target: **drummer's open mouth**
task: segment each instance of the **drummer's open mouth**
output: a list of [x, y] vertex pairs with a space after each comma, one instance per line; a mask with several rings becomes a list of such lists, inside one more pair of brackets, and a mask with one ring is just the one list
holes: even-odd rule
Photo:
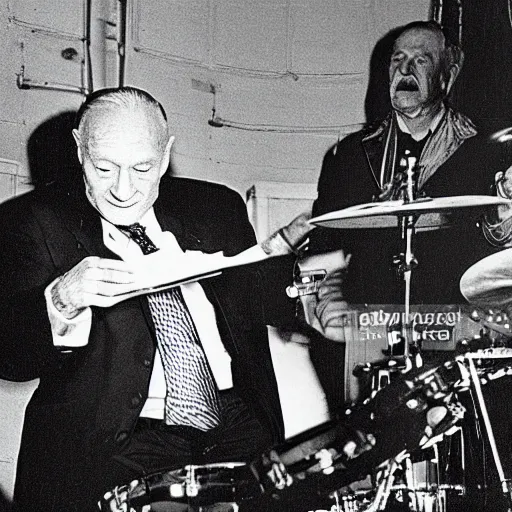
[[420, 89], [419, 88], [416, 82], [411, 78], [406, 78], [401, 80], [400, 81], [396, 87], [396, 91], [417, 91]]

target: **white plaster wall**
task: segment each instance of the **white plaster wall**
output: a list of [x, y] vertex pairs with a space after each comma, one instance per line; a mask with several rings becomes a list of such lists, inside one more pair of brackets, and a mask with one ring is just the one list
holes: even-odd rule
[[[7, 498], [11, 497], [14, 486], [16, 461], [18, 452], [21, 435], [21, 428], [24, 411], [29, 399], [37, 385], [37, 381], [18, 383], [9, 382], [0, 380], [0, 493]], [[2, 500], [0, 497], [0, 511], [3, 512], [2, 505]]]
[[[178, 136], [172, 163], [175, 173], [227, 183], [243, 194], [255, 181], [316, 182], [323, 154], [340, 136], [357, 128], [364, 120], [363, 104], [367, 85], [369, 60], [374, 43], [390, 29], [414, 19], [427, 19], [430, 0], [259, 0], [130, 0], [126, 83], [146, 88], [162, 101]], [[15, 80], [23, 68], [26, 79], [79, 86], [83, 85], [83, 38], [84, 4], [82, 0], [0, 0], [0, 201], [31, 189], [26, 149], [29, 136], [40, 123], [60, 112], [77, 108], [81, 101], [80, 94], [50, 90], [19, 90]], [[0, 492], [11, 496], [23, 409], [35, 383], [15, 384], [0, 381]], [[109, 39], [92, 44], [96, 85], [117, 85], [115, 27], [118, 1], [112, 0], [93, 0], [95, 32], [97, 38], [99, 24], [106, 28]], [[213, 128], [207, 124], [215, 106], [217, 115], [239, 128]], [[79, 55], [72, 61], [62, 59], [62, 49], [74, 47]], [[111, 25], [100, 22], [103, 16]]]
[[[133, 1], [130, 14], [131, 26], [127, 57], [127, 82], [145, 87], [154, 92], [168, 110], [177, 135], [173, 158], [174, 171], [178, 174], [224, 182], [243, 193], [255, 180], [316, 183], [323, 154], [341, 136], [358, 128], [364, 121], [364, 100], [367, 87], [370, 56], [375, 43], [390, 29], [415, 19], [427, 19], [429, 12], [429, 2], [424, 0], [325, 0], [314, 2], [303, 0], [228, 1], [198, 0], [188, 3], [153, 0]], [[227, 121], [222, 129], [207, 125], [214, 107], [217, 116]], [[197, 82], [213, 86], [215, 93], [198, 89]]]

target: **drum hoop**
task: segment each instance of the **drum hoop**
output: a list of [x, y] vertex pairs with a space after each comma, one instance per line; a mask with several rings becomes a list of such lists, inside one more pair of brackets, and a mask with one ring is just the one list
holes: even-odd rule
[[242, 467], [248, 465], [244, 462], [221, 462], [217, 463], [212, 463], [196, 465], [187, 465], [183, 467], [186, 469], [228, 469], [232, 469], [236, 467]]

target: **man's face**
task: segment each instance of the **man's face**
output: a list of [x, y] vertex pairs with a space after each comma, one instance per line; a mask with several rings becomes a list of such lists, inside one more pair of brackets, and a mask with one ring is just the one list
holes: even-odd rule
[[105, 115], [91, 123], [89, 131], [89, 140], [79, 144], [79, 154], [83, 168], [87, 197], [96, 210], [108, 221], [117, 225], [128, 225], [139, 221], [147, 211], [151, 208], [158, 196], [160, 180], [167, 168], [172, 138], [165, 149], [159, 148], [155, 125], [143, 114], [129, 112], [125, 114]]
[[390, 95], [392, 107], [399, 112], [411, 118], [421, 115], [426, 115], [437, 108], [445, 96], [446, 84], [441, 72], [441, 65], [444, 48], [444, 41], [441, 35], [424, 28], [415, 28], [405, 31], [396, 41], [389, 68], [390, 80]]

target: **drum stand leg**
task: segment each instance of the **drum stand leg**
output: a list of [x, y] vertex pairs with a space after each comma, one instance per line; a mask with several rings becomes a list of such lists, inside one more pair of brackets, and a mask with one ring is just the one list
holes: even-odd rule
[[364, 512], [374, 512], [386, 510], [388, 499], [392, 491], [392, 487], [395, 479], [395, 473], [404, 459], [407, 455], [407, 453], [403, 452], [394, 459], [390, 459], [382, 469], [376, 474], [377, 486], [374, 498], [368, 507], [364, 509]]
[[441, 464], [438, 445], [434, 443], [433, 447], [435, 458], [436, 479], [436, 483], [435, 502], [436, 506], [435, 511], [438, 512], [447, 512], [446, 507], [446, 490], [441, 488], [441, 477], [440, 464]]
[[410, 216], [403, 219], [404, 224], [406, 248], [405, 253], [405, 266], [403, 274], [403, 278], [405, 283], [404, 313], [403, 330], [403, 336], [405, 345], [404, 350], [404, 355], [406, 359], [410, 356], [410, 345], [413, 341], [411, 336], [412, 332], [410, 318], [410, 297], [411, 289], [412, 263], [414, 259], [412, 251], [412, 239], [414, 231], [414, 218]]
[[468, 364], [472, 381], [476, 394], [479, 406], [486, 430], [489, 443], [495, 464], [502, 488], [502, 491], [507, 499], [509, 511], [512, 509], [512, 494], [511, 479], [506, 479], [504, 472], [493, 431], [482, 391], [479, 377], [472, 357], [466, 357]]
[[410, 502], [411, 500], [410, 507], [411, 511], [416, 512], [420, 512], [418, 495], [416, 488], [416, 484], [413, 471], [413, 464], [409, 456], [404, 460], [405, 464], [405, 485], [409, 492], [408, 491]]

